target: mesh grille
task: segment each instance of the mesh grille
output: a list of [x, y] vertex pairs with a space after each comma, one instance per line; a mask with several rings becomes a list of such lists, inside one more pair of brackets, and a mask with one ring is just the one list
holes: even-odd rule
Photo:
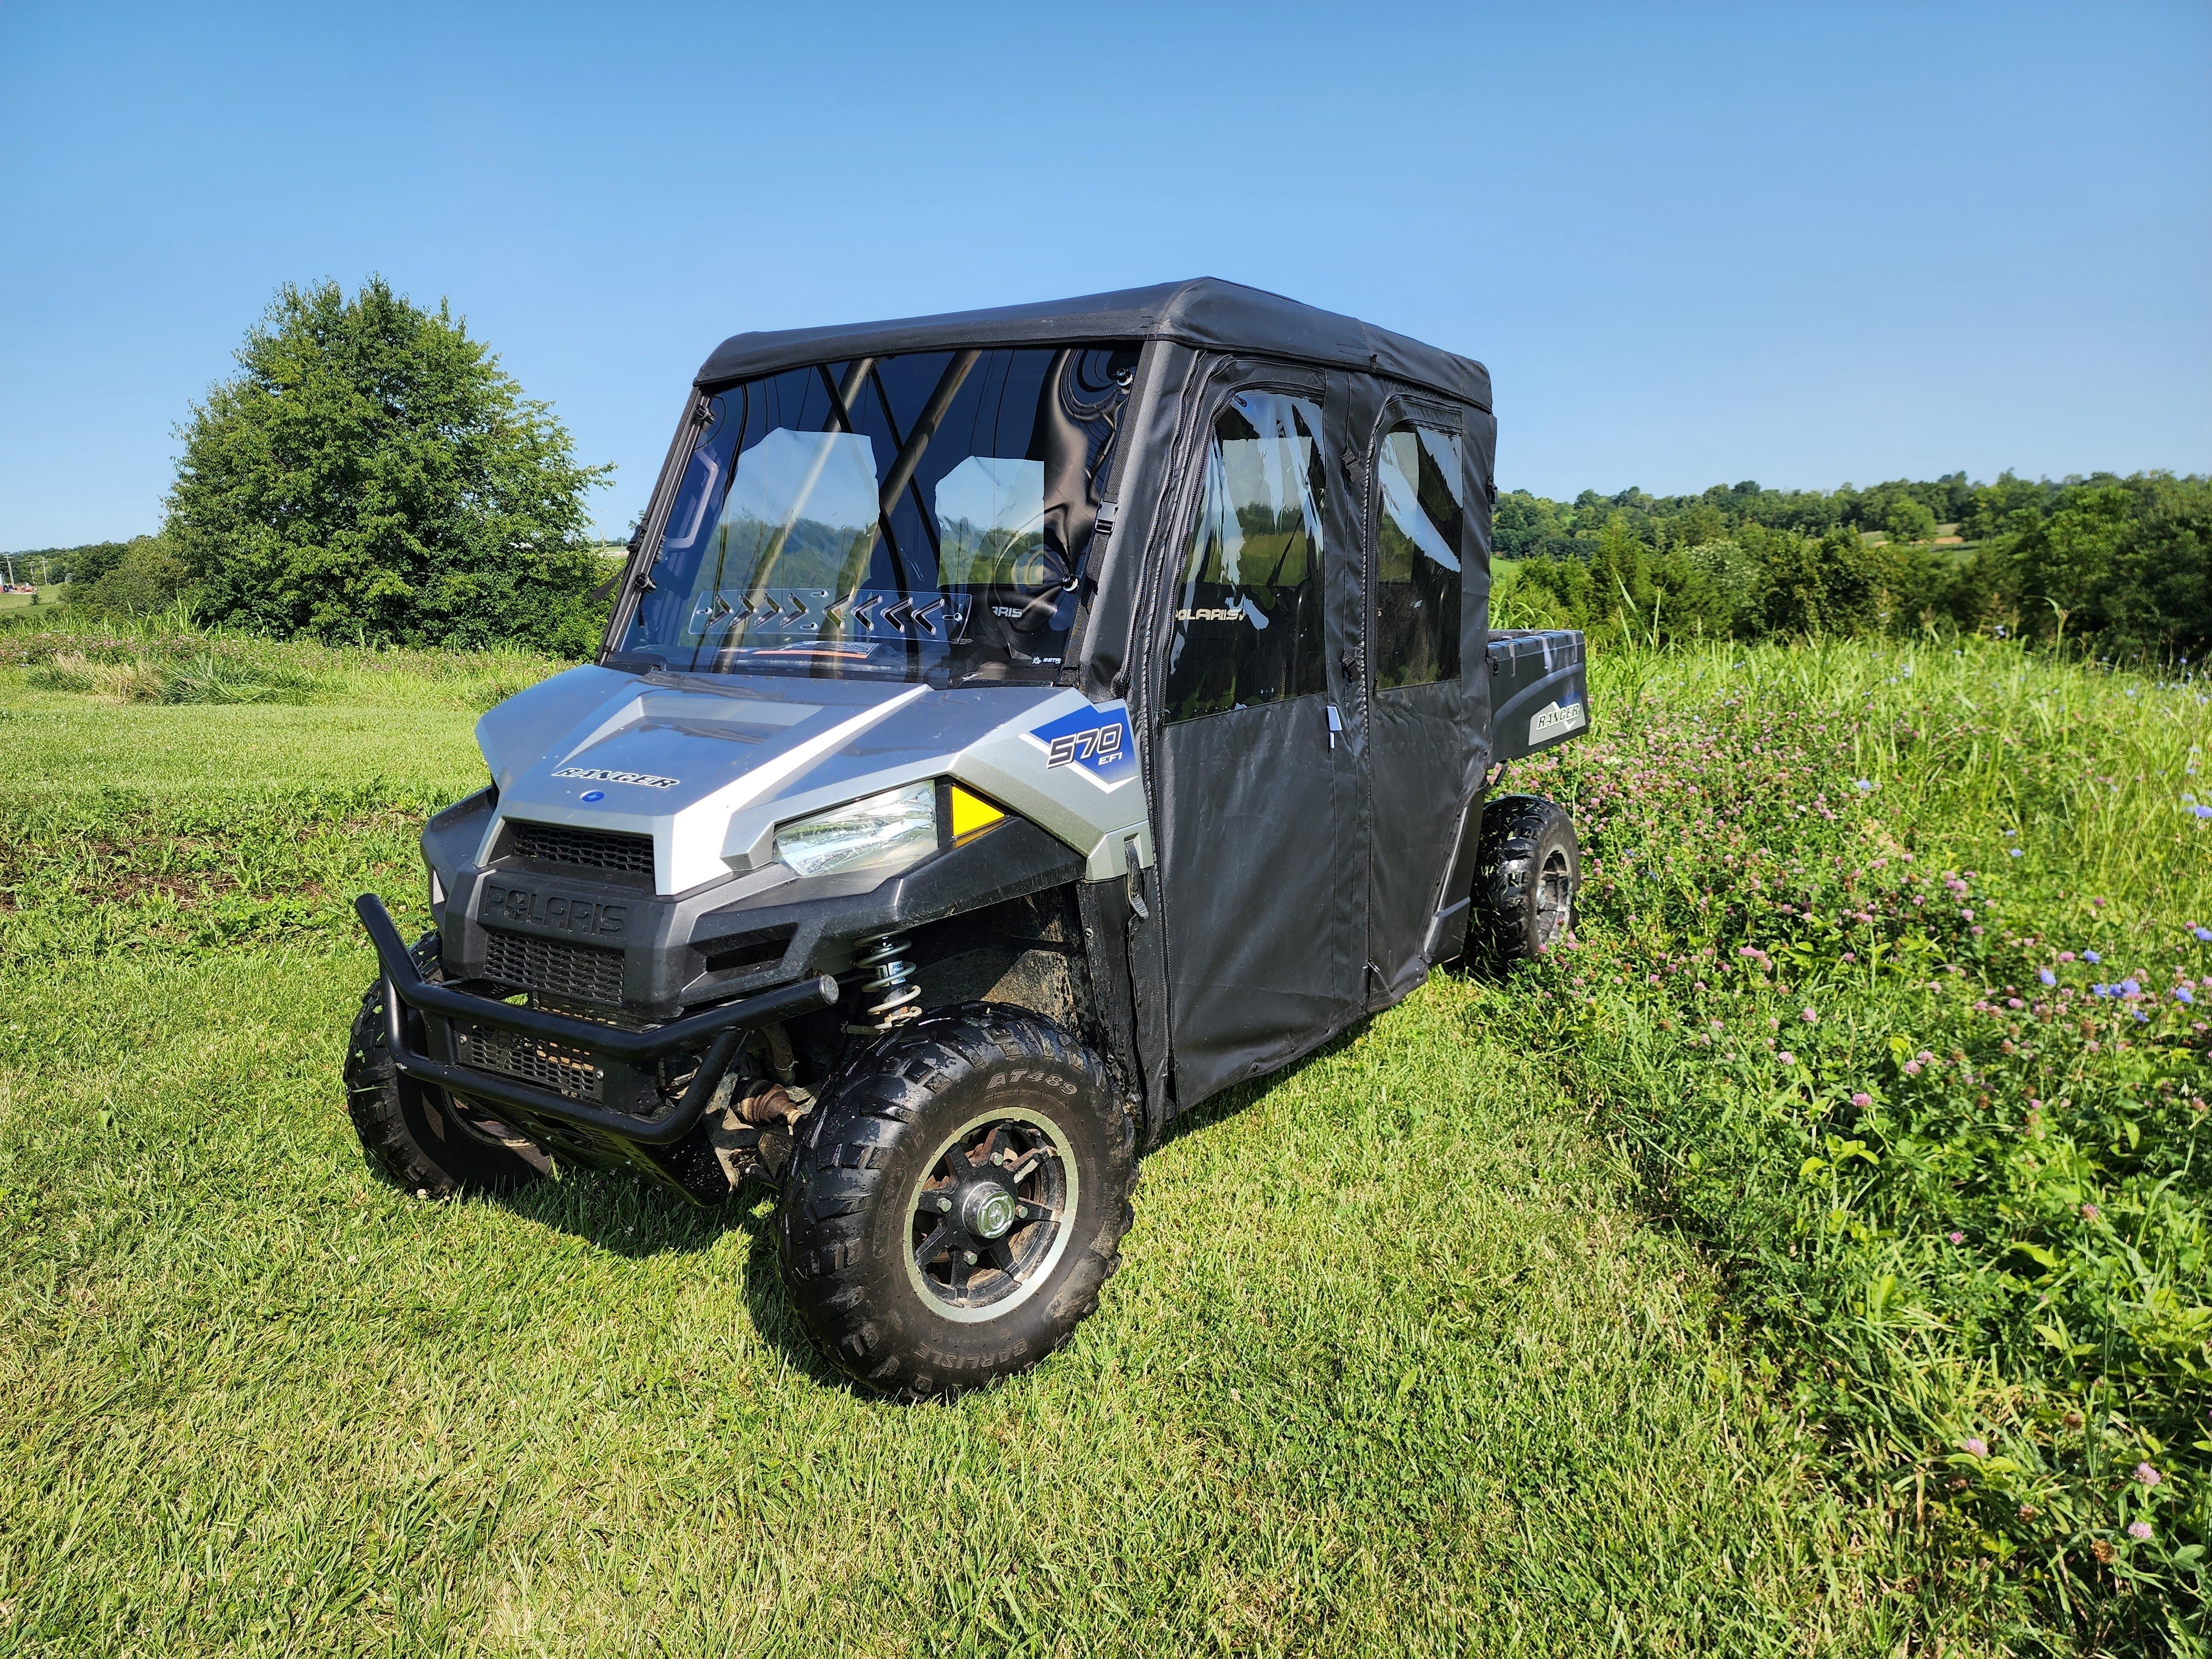
[[602, 1098], [605, 1075], [592, 1056], [586, 1053], [526, 1035], [465, 1024], [456, 1024], [455, 1036], [460, 1063], [476, 1069], [498, 1073], [576, 1099], [597, 1102]]
[[485, 975], [503, 984], [556, 996], [617, 1004], [622, 998], [623, 957], [620, 951], [567, 944], [486, 929]]
[[653, 844], [651, 836], [601, 831], [517, 820], [511, 822], [510, 854], [530, 860], [652, 876], [654, 872]]

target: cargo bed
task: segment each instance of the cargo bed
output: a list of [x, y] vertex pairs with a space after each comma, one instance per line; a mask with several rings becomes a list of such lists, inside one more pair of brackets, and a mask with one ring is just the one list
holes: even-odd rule
[[1492, 716], [1492, 761], [1505, 761], [1527, 756], [1584, 731], [1589, 725], [1584, 638], [1580, 630], [1492, 630], [1488, 647]]

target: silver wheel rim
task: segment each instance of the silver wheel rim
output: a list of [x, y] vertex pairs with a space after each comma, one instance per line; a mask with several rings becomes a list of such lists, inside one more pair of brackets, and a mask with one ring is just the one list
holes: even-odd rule
[[1565, 930], [1571, 919], [1573, 897], [1573, 880], [1566, 852], [1555, 847], [1546, 857], [1538, 879], [1535, 896], [1537, 945], [1540, 948], [1553, 944]]
[[1066, 1134], [1052, 1120], [1024, 1107], [1000, 1107], [969, 1119], [940, 1142], [908, 1196], [902, 1244], [909, 1282], [925, 1308], [953, 1323], [975, 1323], [999, 1317], [1024, 1304], [1051, 1278], [1073, 1238], [1080, 1201], [1079, 1177]]

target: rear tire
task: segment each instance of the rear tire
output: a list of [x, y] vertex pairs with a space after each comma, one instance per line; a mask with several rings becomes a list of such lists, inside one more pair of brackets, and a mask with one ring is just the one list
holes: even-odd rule
[[804, 1127], [780, 1199], [778, 1232], [784, 1280], [801, 1322], [828, 1358], [858, 1381], [900, 1399], [950, 1396], [1023, 1371], [1065, 1343], [1119, 1265], [1118, 1245], [1130, 1222], [1136, 1131], [1099, 1057], [1048, 1020], [1018, 1007], [972, 1004], [925, 1017], [879, 1042], [836, 1081]]
[[1552, 949], [1573, 927], [1579, 890], [1579, 853], [1571, 818], [1565, 808], [1540, 797], [1509, 796], [1485, 805], [1473, 904], [1472, 942], [1480, 954], [1501, 965], [1534, 959]]
[[[550, 1162], [543, 1150], [473, 1109], [465, 1118], [445, 1091], [400, 1075], [390, 1054], [386, 1030], [384, 981], [380, 979], [367, 992], [351, 1031], [343, 1073], [349, 1109], [368, 1163], [376, 1174], [419, 1197], [435, 1200], [515, 1190], [550, 1174]], [[434, 933], [417, 944], [413, 954], [427, 976], [438, 977], [439, 939]]]

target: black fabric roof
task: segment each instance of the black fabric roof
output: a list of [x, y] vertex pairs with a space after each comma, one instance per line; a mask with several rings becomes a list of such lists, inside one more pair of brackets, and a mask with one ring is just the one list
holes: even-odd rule
[[1253, 288], [1212, 278], [1196, 279], [1064, 300], [903, 319], [735, 335], [714, 349], [696, 378], [704, 386], [830, 360], [973, 346], [1050, 345], [1084, 341], [1164, 339], [1201, 349], [1238, 351], [1375, 372], [1490, 410], [1489, 373], [1481, 364], [1385, 330]]

